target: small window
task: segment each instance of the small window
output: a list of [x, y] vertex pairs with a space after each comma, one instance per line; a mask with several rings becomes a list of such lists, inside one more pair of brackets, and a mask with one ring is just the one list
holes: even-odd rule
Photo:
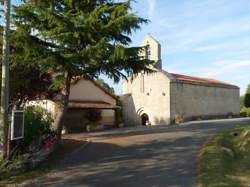
[[151, 57], [151, 47], [149, 43], [150, 42], [147, 42], [147, 46], [146, 55], [146, 59], [149, 59], [150, 61]]

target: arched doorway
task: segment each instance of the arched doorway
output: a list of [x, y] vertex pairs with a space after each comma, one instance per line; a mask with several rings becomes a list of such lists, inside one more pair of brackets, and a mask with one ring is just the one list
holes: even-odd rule
[[144, 112], [141, 116], [141, 121], [143, 126], [144, 126], [148, 125], [149, 121], [149, 116], [145, 113]]

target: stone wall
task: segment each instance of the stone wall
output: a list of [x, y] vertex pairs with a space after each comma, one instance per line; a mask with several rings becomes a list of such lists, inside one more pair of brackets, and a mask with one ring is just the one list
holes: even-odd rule
[[135, 78], [134, 77], [133, 81], [124, 82], [123, 89], [123, 95], [122, 99], [123, 105], [123, 113], [125, 125], [133, 126], [134, 125], [141, 125], [141, 115], [145, 113], [149, 116], [149, 120], [152, 125], [163, 124], [170, 124], [170, 92], [169, 87], [170, 81], [164, 73], [160, 72], [156, 72], [151, 74], [141, 74]]
[[203, 85], [187, 83], [176, 82], [172, 82], [170, 87], [171, 91], [170, 97], [171, 99], [171, 117], [172, 121], [176, 116], [182, 116], [187, 119], [195, 117], [206, 118], [210, 116], [225, 116], [232, 113], [237, 116], [240, 112], [239, 95], [239, 89], [235, 88], [226, 88], [207, 85], [207, 86]]

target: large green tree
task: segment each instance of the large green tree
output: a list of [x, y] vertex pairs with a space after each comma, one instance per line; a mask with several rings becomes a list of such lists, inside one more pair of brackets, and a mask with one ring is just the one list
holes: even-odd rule
[[[42, 98], [52, 98], [55, 94], [59, 91], [57, 90], [50, 89], [52, 82], [53, 78], [52, 74], [43, 70], [43, 68], [29, 59], [32, 59], [32, 55], [30, 54], [23, 55], [26, 53], [23, 47], [22, 43], [16, 41], [19, 39], [15, 37], [15, 32], [11, 31], [9, 39], [10, 41], [10, 54], [9, 59], [10, 57], [9, 69], [10, 73], [9, 84], [9, 98], [10, 100], [8, 105], [9, 110], [14, 107], [18, 108], [22, 107], [24, 103], [28, 100], [44, 97]], [[3, 34], [3, 29], [0, 25], [0, 34]], [[4, 44], [2, 38], [0, 38], [0, 45]], [[4, 56], [0, 53], [0, 60], [1, 62]]]
[[120, 2], [113, 0], [37, 0], [35, 1], [23, 1], [23, 4], [15, 8], [14, 22], [16, 29], [16, 36], [23, 46], [27, 54], [32, 54], [33, 61], [53, 72], [57, 75], [57, 81], [58, 85], [62, 85], [61, 98], [59, 105], [59, 113], [56, 120], [58, 137], [61, 138], [61, 132], [65, 114], [67, 109], [70, 91], [70, 84], [73, 77], [80, 76], [91, 78], [96, 78], [102, 73], [117, 81], [130, 75], [137, 74], [142, 71], [150, 72], [150, 61], [139, 55], [147, 47], [129, 47], [131, 40], [130, 36], [133, 32], [140, 28], [141, 24], [147, 23], [147, 20], [140, 17], [131, 11], [131, 0]]
[[245, 107], [249, 108], [250, 106], [250, 83], [247, 88], [246, 93], [244, 99], [244, 103]]
[[[9, 55], [10, 62], [8, 65], [8, 69], [10, 76], [8, 82], [8, 100], [6, 108], [6, 116], [14, 107], [17, 108], [23, 107], [24, 103], [28, 100], [44, 97], [51, 98], [59, 91], [55, 90], [49, 89], [52, 83], [52, 74], [49, 73], [42, 70], [40, 66], [38, 66], [30, 61], [28, 57], [23, 55], [25, 52], [23, 46], [18, 44], [15, 37], [14, 33], [10, 32], [9, 40], [10, 46], [10, 57]], [[7, 155], [7, 143], [6, 145], [8, 134], [8, 128], [9, 124], [5, 124], [7, 125], [5, 133], [4, 153], [4, 157], [8, 156]], [[1, 52], [0, 57], [0, 61], [3, 61], [4, 56]], [[0, 26], [0, 34], [3, 35], [3, 27]], [[3, 38], [0, 38], [0, 45], [3, 45]], [[5, 96], [2, 94], [0, 98], [2, 101]], [[0, 88], [0, 92], [1, 91], [7, 88], [2, 87], [4, 88]], [[3, 81], [1, 76], [0, 81]], [[0, 71], [2, 71], [2, 68], [0, 68]], [[4, 136], [0, 136], [0, 140], [1, 138]]]

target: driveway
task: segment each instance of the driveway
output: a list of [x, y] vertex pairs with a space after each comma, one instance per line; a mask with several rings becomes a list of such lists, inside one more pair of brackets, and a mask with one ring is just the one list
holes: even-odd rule
[[93, 187], [184, 187], [195, 186], [197, 181], [197, 160], [199, 151], [204, 143], [213, 135], [224, 129], [233, 127], [239, 125], [250, 124], [250, 119], [233, 119], [231, 120], [220, 120], [214, 121], [192, 122], [177, 126], [167, 126], [147, 127], [127, 128], [87, 134], [79, 134], [71, 135], [70, 138], [81, 139], [89, 139], [91, 142], [87, 145], [70, 154], [65, 160], [58, 162], [58, 166], [47, 175], [39, 178], [26, 186], [70, 186]]

